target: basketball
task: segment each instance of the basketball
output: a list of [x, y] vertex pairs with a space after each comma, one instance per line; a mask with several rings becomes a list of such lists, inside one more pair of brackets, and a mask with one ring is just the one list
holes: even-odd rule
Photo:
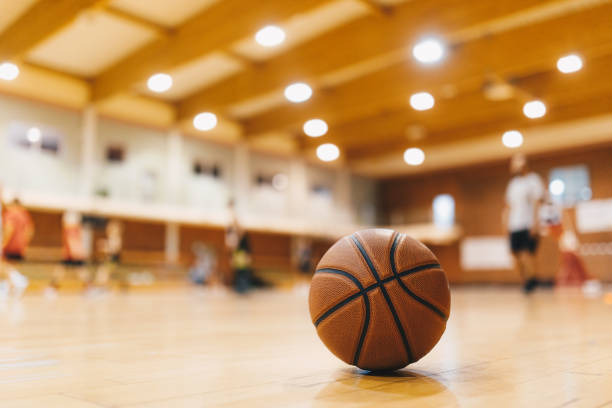
[[367, 229], [342, 238], [325, 253], [318, 264], [311, 284], [309, 298], [310, 314], [318, 335], [331, 352], [346, 363], [368, 370], [390, 370], [399, 369], [418, 360], [431, 350], [443, 334], [450, 311], [450, 294], [446, 275], [432, 252], [422, 243], [406, 235], [387, 229]]

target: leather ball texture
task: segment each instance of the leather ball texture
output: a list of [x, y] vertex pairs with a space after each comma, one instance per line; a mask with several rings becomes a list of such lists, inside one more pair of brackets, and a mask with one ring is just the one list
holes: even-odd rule
[[366, 370], [395, 370], [417, 361], [431, 350], [443, 334], [450, 311], [450, 293], [447, 277], [433, 253], [422, 243], [406, 235], [387, 229], [367, 229], [342, 238], [335, 243], [320, 260], [311, 284], [309, 296], [310, 315], [320, 338], [331, 352], [345, 362]]

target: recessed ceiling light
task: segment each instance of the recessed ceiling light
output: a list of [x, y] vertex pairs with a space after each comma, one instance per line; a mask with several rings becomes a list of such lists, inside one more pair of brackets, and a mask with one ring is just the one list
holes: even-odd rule
[[272, 47], [277, 46], [284, 42], [286, 35], [283, 29], [277, 26], [272, 25], [268, 25], [261, 29], [256, 33], [255, 38], [256, 42], [261, 45], [267, 47]]
[[26, 133], [26, 137], [29, 142], [33, 144], [40, 142], [42, 138], [42, 133], [40, 129], [36, 127], [32, 127], [28, 129]]
[[304, 123], [303, 130], [305, 134], [311, 137], [318, 137], [322, 136], [326, 134], [328, 130], [328, 125], [324, 120], [318, 119], [311, 119]]
[[523, 143], [523, 135], [518, 131], [514, 130], [510, 130], [505, 132], [502, 137], [502, 142], [506, 147], [511, 148], [516, 148], [520, 147]]
[[541, 101], [537, 100], [526, 102], [523, 108], [523, 112], [525, 116], [532, 119], [537, 118], [543, 117], [546, 113], [547, 109], [545, 104]]
[[422, 111], [431, 109], [435, 105], [435, 101], [434, 97], [430, 94], [426, 92], [420, 92], [413, 94], [410, 98], [410, 105], [416, 110]]
[[415, 45], [412, 50], [412, 53], [415, 59], [422, 63], [431, 64], [440, 61], [444, 57], [445, 51], [445, 45], [439, 40], [435, 38], [426, 38]]
[[300, 103], [306, 101], [311, 97], [313, 92], [311, 87], [305, 83], [297, 82], [299, 83], [294, 83], [286, 87], [284, 93], [285, 97], [291, 102], [296, 103]]
[[319, 145], [316, 151], [317, 157], [321, 160], [327, 162], [334, 161], [339, 157], [340, 153], [339, 149], [336, 145], [329, 143]]
[[20, 71], [17, 65], [14, 64], [9, 62], [5, 62], [1, 64], [0, 65], [0, 79], [8, 81], [11, 81], [15, 79], [19, 76]]
[[148, 88], [152, 91], [158, 93], [162, 93], [168, 90], [172, 87], [173, 81], [172, 77], [170, 75], [163, 73], [158, 73], [153, 75], [148, 79], [147, 84]]
[[574, 54], [570, 54], [562, 57], [558, 59], [557, 63], [557, 67], [560, 72], [567, 74], [576, 72], [582, 69], [583, 65], [583, 61], [579, 56]]
[[425, 160], [425, 156], [424, 151], [418, 148], [408, 148], [404, 153], [404, 161], [408, 164], [413, 166], [417, 166], [422, 164]]
[[202, 131], [206, 131], [211, 130], [216, 127], [217, 123], [217, 117], [214, 113], [206, 112], [197, 114], [193, 120], [193, 124], [195, 128]]

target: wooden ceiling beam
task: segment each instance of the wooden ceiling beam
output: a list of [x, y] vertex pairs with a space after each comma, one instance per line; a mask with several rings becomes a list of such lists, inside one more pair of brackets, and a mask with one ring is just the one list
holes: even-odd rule
[[[536, 126], [603, 114], [612, 111], [612, 77], [608, 74], [612, 68], [612, 55], [590, 62], [589, 66], [579, 73], [569, 76], [563, 75], [555, 71], [541, 73], [519, 81], [526, 89], [543, 88], [542, 100], [547, 104], [548, 112], [544, 117], [536, 120], [526, 118], [522, 113], [521, 104], [517, 104], [483, 101], [480, 106], [468, 102], [469, 98], [459, 97], [442, 108], [446, 113], [463, 112], [467, 117], [457, 122], [458, 114], [437, 126], [430, 126], [426, 137], [418, 141], [411, 141], [402, 134], [403, 128], [389, 129], [387, 134], [369, 137], [364, 133], [360, 135], [354, 134], [350, 141], [347, 134], [343, 136], [346, 144], [339, 143], [350, 158], [363, 158], [370, 154], [387, 154], [394, 151], [399, 154], [404, 149], [412, 145], [423, 147], [438, 145], [482, 136], [497, 132], [501, 135], [505, 130], [516, 129], [521, 130]], [[439, 117], [446, 117], [444, 111]]]
[[[259, 67], [244, 71], [198, 92], [179, 103], [179, 117], [188, 118], [203, 110], [223, 111], [233, 104], [281, 89], [289, 83], [300, 80], [316, 85], [322, 77], [373, 59], [382, 59], [389, 54], [390, 63], [401, 63], [410, 57], [409, 46], [425, 33], [434, 32], [442, 33], [446, 30], [461, 30], [462, 35], [473, 37], [474, 31], [465, 32], [468, 27], [481, 27], [488, 22], [494, 21], [504, 16], [516, 14], [542, 4], [557, 4], [564, 0], [499, 0], [493, 3], [489, 0], [471, 0], [469, 13], [457, 12], [465, 9], [465, 2], [458, 0], [430, 0], [426, 1], [413, 1], [397, 6], [391, 15], [371, 14], [350, 22], [274, 58]], [[383, 67], [388, 66], [389, 62], [385, 60]]]
[[22, 15], [0, 34], [0, 61], [17, 59], [21, 59], [26, 53], [69, 24], [84, 10], [96, 5], [101, 0], [39, 0]]
[[545, 71], [554, 66], [557, 58], [569, 52], [578, 51], [588, 58], [612, 51], [612, 27], [609, 23], [609, 17], [612, 13], [612, 3], [602, 5], [574, 14], [566, 15], [541, 23], [515, 29], [465, 44], [452, 51], [446, 60], [441, 65], [426, 68], [413, 62], [399, 64], [325, 93], [316, 93], [308, 103], [284, 106], [259, 115], [246, 121], [246, 130], [249, 135], [275, 130], [298, 129], [305, 120], [314, 117], [321, 117], [332, 124], [350, 120], [396, 106], [406, 106], [409, 94], [417, 91], [435, 89], [434, 96], [444, 88], [467, 78], [482, 78], [483, 74], [494, 73], [505, 78], [520, 77], [534, 72]]
[[120, 61], [95, 79], [93, 85], [93, 100], [101, 100], [129, 88], [133, 84], [143, 80], [155, 72], [166, 71], [189, 62], [213, 51], [227, 48], [240, 39], [254, 35], [256, 31], [267, 23], [285, 20], [295, 14], [323, 4], [329, 0], [303, 0], [299, 1], [271, 0], [259, 2], [255, 8], [248, 0], [225, 0], [218, 2], [189, 20], [166, 38], [156, 40]]

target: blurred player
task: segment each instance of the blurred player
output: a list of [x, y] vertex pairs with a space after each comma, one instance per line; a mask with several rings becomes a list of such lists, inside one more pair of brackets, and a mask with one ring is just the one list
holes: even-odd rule
[[535, 289], [538, 283], [535, 267], [535, 253], [537, 249], [539, 234], [539, 209], [544, 197], [544, 188], [541, 178], [535, 173], [529, 171], [526, 157], [522, 154], [515, 154], [511, 160], [510, 169], [512, 177], [506, 189], [505, 202], [503, 213], [503, 223], [509, 235], [511, 250], [520, 274], [523, 280], [525, 293], [530, 293]]
[[121, 288], [125, 289], [128, 285], [127, 276], [118, 270], [118, 266], [120, 261], [123, 242], [122, 236], [123, 234], [123, 224], [118, 220], [110, 220], [106, 226], [106, 238], [100, 242], [100, 249], [104, 256], [104, 261], [96, 273], [95, 284], [98, 288], [107, 288], [111, 276], [116, 275], [118, 281]]
[[6, 262], [3, 265], [2, 277], [5, 282], [3, 288], [5, 294], [7, 292], [7, 288], [11, 288], [16, 296], [20, 296], [29, 284], [27, 278], [18, 271], [15, 265], [24, 259], [25, 253], [34, 234], [34, 225], [31, 217], [27, 210], [22, 206], [18, 199], [15, 198], [7, 205], [3, 208], [2, 217], [2, 252], [3, 258]]
[[55, 268], [49, 287], [45, 290], [47, 295], [55, 295], [67, 270], [74, 271], [81, 281], [85, 282], [86, 287], [88, 284], [89, 278], [84, 267], [87, 256], [83, 240], [82, 223], [81, 215], [77, 212], [72, 211], [68, 211], [64, 213], [62, 220], [62, 261], [63, 267]]

